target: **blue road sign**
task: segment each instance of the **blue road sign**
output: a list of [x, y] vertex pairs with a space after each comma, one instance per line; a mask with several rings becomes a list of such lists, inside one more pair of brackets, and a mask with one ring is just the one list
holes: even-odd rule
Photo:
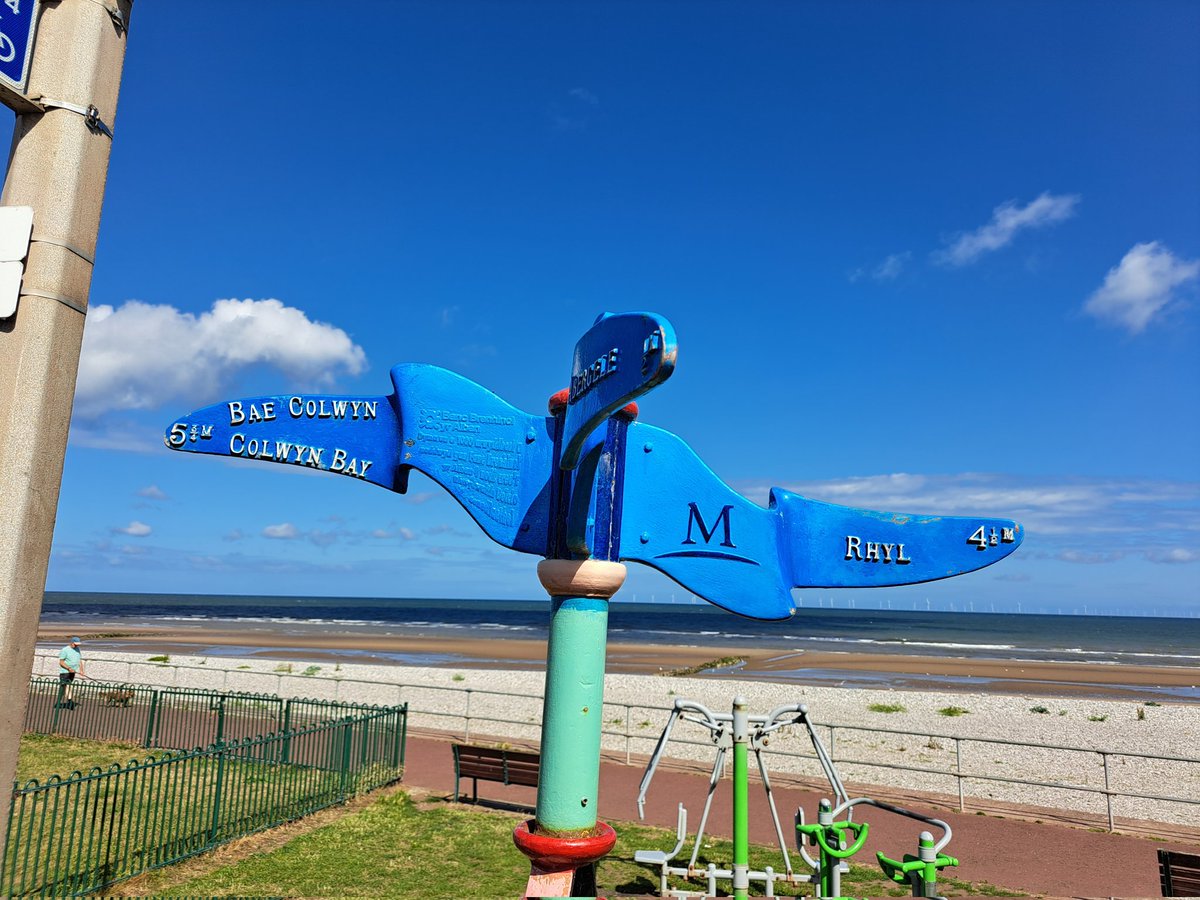
[[565, 418], [560, 465], [563, 469], [573, 469], [578, 465], [583, 447], [588, 435], [610, 416], [670, 376], [675, 366], [677, 346], [673, 329], [665, 319], [652, 313], [602, 314], [577, 343], [574, 352]]
[[38, 0], [0, 0], [0, 81], [19, 93], [25, 93], [29, 64], [36, 27]]
[[[423, 472], [449, 491], [494, 541], [523, 553], [628, 560], [656, 568], [695, 594], [730, 611], [753, 618], [782, 619], [793, 614], [792, 587], [878, 587], [926, 582], [978, 570], [1011, 554], [1024, 538], [1022, 526], [1008, 519], [926, 516], [872, 511], [816, 501], [775, 488], [765, 509], [726, 486], [678, 436], [651, 425], [623, 420], [612, 414], [671, 374], [677, 352], [672, 328], [659, 316], [637, 313], [601, 317], [576, 348], [571, 390], [577, 401], [554, 417], [528, 415], [465, 377], [430, 365], [400, 364], [390, 371], [395, 392], [386, 397], [338, 397], [298, 394], [232, 400], [196, 411], [170, 425], [164, 440], [171, 449], [303, 466], [405, 492], [410, 468]], [[573, 465], [556, 460], [556, 444], [565, 460], [567, 446], [573, 447]]]

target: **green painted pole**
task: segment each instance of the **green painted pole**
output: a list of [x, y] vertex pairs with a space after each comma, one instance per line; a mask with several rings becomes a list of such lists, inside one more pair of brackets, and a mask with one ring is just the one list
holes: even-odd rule
[[733, 838], [734, 836], [732, 878], [735, 900], [746, 900], [749, 894], [748, 779], [747, 756], [749, 737], [749, 722], [745, 699], [739, 695], [733, 700]]
[[626, 569], [622, 564], [611, 561], [547, 559], [538, 564], [538, 576], [552, 600], [543, 709], [538, 791], [535, 820], [514, 829], [514, 842], [531, 860], [531, 873], [525, 896], [570, 896], [573, 890], [594, 891], [594, 864], [612, 848], [616, 833], [597, 817], [604, 681], [609, 599], [623, 584]]
[[922, 831], [919, 836], [918, 858], [924, 863], [922, 874], [922, 882], [919, 896], [914, 892], [914, 896], [933, 897], [937, 895], [937, 855], [934, 849], [934, 841], [931, 833], [927, 831]]
[[147, 749], [153, 747], [157, 725], [159, 706], [159, 690], [152, 690], [151, 695], [151, 701], [147, 717], [147, 726], [144, 745]]
[[599, 772], [599, 761], [608, 614], [608, 599], [580, 597], [554, 597], [549, 632], [539, 784], [536, 815], [541, 831], [564, 834], [589, 831], [595, 826]]
[[283, 710], [282, 731], [284, 738], [282, 742], [282, 762], [287, 764], [290, 760], [291, 724], [291, 718], [292, 700], [288, 699], [285, 704]]
[[218, 751], [217, 758], [217, 769], [213, 799], [213, 806], [209, 839], [207, 843], [203, 849], [208, 849], [216, 845], [219, 828], [222, 796], [224, 788], [224, 778], [225, 762], [228, 750], [225, 744], [219, 741], [216, 745]]

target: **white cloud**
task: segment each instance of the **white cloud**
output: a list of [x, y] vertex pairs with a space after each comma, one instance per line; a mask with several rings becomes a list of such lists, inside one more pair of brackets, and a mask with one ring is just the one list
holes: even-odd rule
[[355, 376], [366, 369], [365, 353], [344, 331], [329, 324], [311, 321], [304, 312], [274, 299], [256, 300], [217, 299], [210, 310], [195, 316], [170, 306], [130, 301], [117, 308], [102, 303], [90, 308], [85, 330], [75, 398], [75, 414], [92, 420], [114, 410], [155, 408], [171, 400], [210, 401], [224, 383], [241, 370], [260, 363], [273, 366], [293, 380], [319, 385], [329, 384], [340, 369]]
[[136, 537], [145, 537], [152, 533], [152, 528], [146, 524], [136, 520], [130, 522], [129, 525], [122, 527], [113, 527], [111, 532]]
[[393, 531], [380, 528], [375, 529], [371, 532], [371, 536], [378, 539], [385, 539], [400, 538], [406, 541], [414, 540], [417, 536], [415, 532], [408, 528], [404, 527], [400, 527]]
[[934, 253], [934, 260], [945, 265], [962, 266], [973, 262], [983, 255], [1009, 245], [1020, 231], [1048, 226], [1071, 217], [1080, 199], [1079, 195], [1055, 195], [1045, 192], [1025, 206], [1018, 206], [1016, 201], [1008, 201], [995, 208], [990, 222], [973, 231], [958, 235], [948, 247]]
[[1149, 555], [1153, 561], [1171, 564], [1193, 563], [1200, 561], [1200, 552], [1193, 548], [1173, 547]]
[[156, 485], [150, 485], [137, 490], [137, 495], [148, 499], [164, 501], [169, 499], [167, 494]]
[[322, 531], [315, 529], [308, 533], [308, 539], [315, 545], [319, 547], [327, 547], [337, 542], [340, 536], [339, 532], [335, 531]]
[[552, 125], [556, 130], [565, 131], [581, 130], [589, 126], [590, 114], [600, 103], [598, 96], [585, 88], [577, 87], [567, 91], [567, 99], [561, 102], [556, 101], [551, 103], [548, 111]]
[[287, 540], [294, 539], [300, 534], [293, 524], [285, 522], [277, 525], [269, 525], [263, 528], [262, 536], [273, 539], [283, 539]]
[[1125, 328], [1132, 334], [1139, 333], [1172, 302], [1174, 289], [1197, 279], [1200, 272], [1200, 260], [1182, 260], [1158, 242], [1137, 243], [1106, 276], [1103, 284], [1085, 301], [1084, 310], [1097, 318]]
[[871, 269], [860, 268], [851, 273], [849, 277], [851, 282], [856, 282], [864, 278], [869, 277], [877, 281], [888, 281], [893, 280], [900, 275], [912, 257], [911, 250], [888, 255], [880, 264]]

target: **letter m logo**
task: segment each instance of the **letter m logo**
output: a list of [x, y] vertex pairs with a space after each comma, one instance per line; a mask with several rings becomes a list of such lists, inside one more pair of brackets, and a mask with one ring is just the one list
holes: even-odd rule
[[723, 539], [720, 546], [733, 548], [737, 546], [731, 542], [731, 533], [730, 512], [734, 506], [726, 504], [722, 509], [712, 527], [708, 528], [695, 502], [689, 502], [689, 515], [686, 538], [682, 543], [686, 545], [698, 543], [693, 539], [693, 524], [698, 527], [705, 543], [709, 544], [719, 525], [723, 527]]

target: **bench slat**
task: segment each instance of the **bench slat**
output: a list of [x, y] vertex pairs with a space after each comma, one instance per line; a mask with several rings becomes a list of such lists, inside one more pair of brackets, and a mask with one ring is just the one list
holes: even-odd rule
[[452, 744], [456, 770], [456, 801], [457, 797], [458, 779], [471, 777], [476, 785], [480, 779], [510, 785], [537, 786], [540, 767], [540, 754], [535, 752], [482, 747], [472, 745]]
[[1158, 849], [1161, 886], [1163, 897], [1200, 895], [1200, 855]]

